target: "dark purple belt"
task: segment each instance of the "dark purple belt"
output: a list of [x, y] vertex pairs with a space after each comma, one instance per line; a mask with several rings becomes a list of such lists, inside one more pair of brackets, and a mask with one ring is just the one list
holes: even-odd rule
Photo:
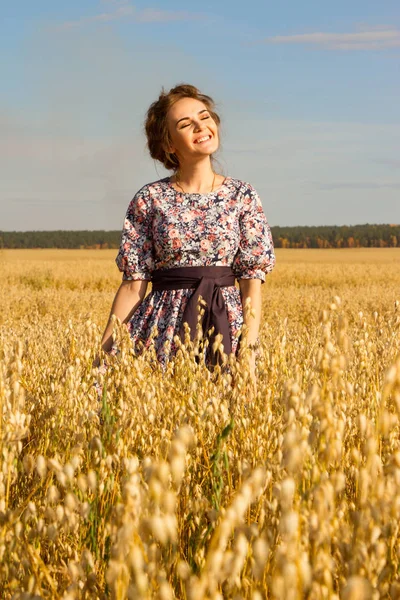
[[202, 325], [204, 334], [214, 325], [214, 330], [210, 337], [211, 362], [214, 366], [218, 361], [212, 350], [212, 346], [215, 337], [219, 332], [223, 337], [222, 341], [225, 354], [230, 354], [232, 350], [228, 317], [224, 298], [220, 288], [235, 285], [235, 276], [231, 267], [227, 266], [194, 266], [192, 267], [180, 267], [163, 270], [156, 270], [152, 272], [152, 290], [156, 291], [195, 288], [194, 292], [188, 301], [184, 311], [179, 333], [181, 340], [184, 341], [184, 322], [187, 322], [190, 328], [190, 335], [192, 342], [195, 337], [198, 313], [197, 308], [198, 301], [200, 294], [206, 303]]

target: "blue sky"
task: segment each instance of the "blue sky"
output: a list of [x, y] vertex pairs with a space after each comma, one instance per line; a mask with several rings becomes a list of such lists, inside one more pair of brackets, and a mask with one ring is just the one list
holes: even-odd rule
[[192, 83], [215, 98], [222, 120], [222, 145], [218, 156], [221, 172], [251, 182], [258, 190], [271, 225], [400, 223], [400, 8], [397, 1], [338, 0], [334, 3], [286, 0], [276, 3], [266, 1], [190, 3], [174, 0], [149, 3], [126, 0], [71, 0], [67, 2], [15, 0], [2, 8], [0, 44], [3, 91], [0, 103], [0, 230], [59, 229], [120, 229], [129, 200], [142, 185], [168, 174], [148, 157], [142, 128], [145, 111], [161, 90], [182, 82]]

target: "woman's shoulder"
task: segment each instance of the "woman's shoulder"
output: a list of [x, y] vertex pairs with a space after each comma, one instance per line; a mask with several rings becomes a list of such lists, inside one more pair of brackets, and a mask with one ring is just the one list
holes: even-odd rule
[[169, 177], [165, 177], [145, 184], [139, 188], [134, 197], [146, 196], [145, 197], [153, 196], [155, 194], [162, 193], [168, 190], [169, 184]]
[[244, 193], [255, 192], [255, 188], [252, 185], [252, 184], [247, 181], [236, 178], [230, 177], [228, 177], [228, 183], [235, 189], [239, 192]]
[[169, 178], [164, 178], [143, 185], [138, 189], [129, 202], [127, 212], [129, 214], [135, 214], [139, 212], [150, 214], [153, 208], [155, 199], [163, 194], [167, 190], [166, 183]]

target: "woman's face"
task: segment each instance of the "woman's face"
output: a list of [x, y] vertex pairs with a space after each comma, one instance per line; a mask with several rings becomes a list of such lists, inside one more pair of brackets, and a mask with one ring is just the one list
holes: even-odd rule
[[219, 143], [218, 126], [212, 117], [205, 104], [198, 100], [191, 98], [183, 98], [175, 103], [170, 109], [167, 115], [167, 123], [171, 141], [171, 145], [168, 151], [177, 155], [180, 163], [187, 161], [191, 162], [196, 159], [213, 154], [218, 149]]

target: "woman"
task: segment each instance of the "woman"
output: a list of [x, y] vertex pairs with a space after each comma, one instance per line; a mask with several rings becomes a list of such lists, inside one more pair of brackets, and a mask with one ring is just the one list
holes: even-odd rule
[[[275, 264], [272, 236], [257, 193], [250, 184], [216, 173], [213, 168], [212, 155], [218, 150], [220, 118], [215, 111], [213, 100], [193, 86], [182, 84], [161, 95], [148, 109], [145, 127], [150, 155], [172, 171], [173, 175], [143, 186], [135, 195], [128, 208], [123, 228], [121, 245], [116, 262], [123, 275], [123, 280], [112, 305], [110, 317], [102, 338], [102, 347], [107, 352], [113, 351], [112, 314], [127, 325], [134, 346], [138, 352], [150, 344], [153, 326], [158, 328], [154, 341], [157, 358], [164, 367], [177, 351], [176, 335], [184, 339], [184, 322], [188, 323], [192, 340], [196, 334], [197, 305], [200, 294], [206, 303], [203, 325], [204, 334], [214, 327], [205, 356], [206, 364], [211, 368], [220, 361], [220, 352], [212, 349], [215, 334], [221, 333], [224, 352], [238, 354], [238, 333], [244, 321], [248, 327], [247, 341], [251, 351], [251, 371], [254, 375], [254, 355], [259, 344], [258, 335], [261, 316], [261, 285]], [[255, 316], [247, 315], [243, 308], [248, 298]], [[147, 284], [152, 281], [152, 292], [146, 298]], [[239, 291], [235, 286], [235, 276], [239, 282]]]

